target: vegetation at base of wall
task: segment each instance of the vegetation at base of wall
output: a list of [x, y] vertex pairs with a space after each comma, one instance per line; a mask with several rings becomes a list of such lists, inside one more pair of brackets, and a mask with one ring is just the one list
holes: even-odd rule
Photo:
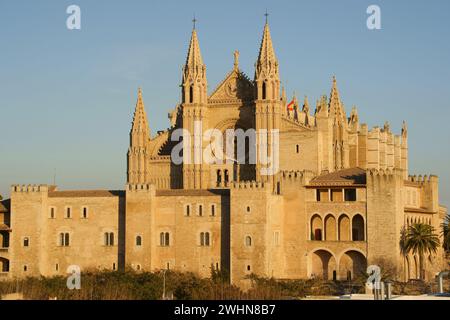
[[[299, 299], [309, 296], [323, 296], [340, 295], [354, 293], [365, 293], [364, 282], [363, 278], [353, 281], [329, 281], [320, 279], [298, 280], [277, 280], [269, 278], [262, 278], [252, 275], [248, 277], [249, 288], [245, 291], [228, 283], [227, 273], [211, 270], [211, 278], [201, 278], [192, 273], [183, 273], [172, 271], [165, 272], [165, 287], [166, 297], [182, 300], [232, 300], [255, 299], [261, 300], [272, 299]], [[23, 293], [24, 299], [43, 300], [53, 299], [64, 300], [147, 300], [163, 299], [163, 272], [136, 272], [132, 270], [125, 271], [86, 271], [82, 273], [80, 290], [69, 290], [66, 284], [67, 278], [62, 276], [48, 277], [31, 277], [19, 280], [0, 281], [0, 295], [18, 292]], [[406, 283], [393, 282], [393, 294], [423, 294], [433, 292], [433, 286], [419, 280]], [[449, 291], [449, 281], [446, 280], [446, 290]]]

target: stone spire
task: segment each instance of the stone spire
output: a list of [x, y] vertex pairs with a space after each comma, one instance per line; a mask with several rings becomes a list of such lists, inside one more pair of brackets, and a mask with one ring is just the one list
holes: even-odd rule
[[130, 144], [128, 152], [127, 181], [130, 184], [140, 184], [149, 182], [148, 169], [148, 142], [150, 138], [150, 130], [148, 124], [147, 117], [142, 96], [142, 91], [139, 87], [138, 94], [138, 98], [136, 104], [130, 135]]
[[278, 78], [278, 62], [274, 50], [270, 33], [269, 25], [268, 25], [267, 20], [264, 28], [263, 35], [259, 52], [258, 58], [256, 64], [255, 78], [267, 78], [271, 75], [276, 75]]
[[193, 68], [200, 67], [204, 66], [197, 35], [197, 34], [195, 27], [192, 31], [191, 39], [190, 42], [186, 61], [185, 68]]
[[346, 122], [346, 117], [344, 109], [342, 104], [337, 86], [336, 76], [333, 76], [333, 82], [330, 96], [329, 107], [329, 112], [330, 116], [332, 116], [336, 117], [343, 122]]
[[192, 33], [187, 55], [185, 66], [183, 68], [183, 77], [182, 81], [183, 93], [183, 103], [206, 103], [207, 97], [207, 91], [206, 68], [205, 64], [203, 62], [196, 30], [194, 26]]
[[132, 125], [131, 134], [134, 134], [143, 133], [147, 136], [149, 136], [149, 127], [147, 119], [147, 117], [142, 96], [142, 91], [140, 87], [138, 90], [138, 98], [136, 104], [133, 120]]

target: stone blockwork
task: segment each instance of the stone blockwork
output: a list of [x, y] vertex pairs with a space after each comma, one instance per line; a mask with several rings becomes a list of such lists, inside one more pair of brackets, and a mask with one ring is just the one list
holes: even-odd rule
[[[247, 276], [254, 273], [260, 276], [288, 279], [319, 277], [330, 279], [350, 279], [363, 275], [367, 265], [381, 260], [388, 261], [398, 269], [398, 279], [418, 278], [417, 256], [401, 256], [399, 244], [401, 228], [418, 222], [427, 223], [438, 229], [448, 209], [439, 205], [437, 176], [408, 176], [408, 134], [405, 122], [398, 136], [392, 132], [389, 123], [370, 129], [360, 120], [355, 106], [347, 116], [334, 76], [329, 99], [325, 94], [318, 98], [314, 113], [306, 96], [301, 106], [294, 94], [291, 102], [281, 85], [280, 68], [267, 22], [264, 28], [253, 79], [249, 79], [239, 67], [239, 52], [235, 51], [233, 67], [209, 97], [206, 67], [201, 54], [197, 30], [193, 30], [181, 79], [181, 101], [169, 114], [171, 128], [152, 134], [144, 105], [143, 92], [139, 89], [130, 136], [130, 144], [127, 155], [127, 185], [123, 191], [58, 191], [55, 186], [12, 186], [10, 202], [0, 207], [0, 278], [64, 274], [69, 265], [78, 265], [84, 270], [91, 268], [123, 269], [127, 267], [149, 271], [168, 269], [195, 272], [207, 278], [213, 268], [229, 273], [231, 281], [244, 287], [248, 285]], [[244, 146], [245, 164], [238, 161], [238, 148], [232, 148], [225, 163], [194, 162], [196, 155], [217, 156], [227, 147], [195, 143], [212, 128], [224, 136], [229, 129], [245, 133]], [[428, 278], [446, 266], [440, 248], [426, 268]], [[276, 165], [273, 174], [264, 174], [266, 156]], [[180, 130], [184, 130], [182, 162], [174, 156], [180, 155]]]

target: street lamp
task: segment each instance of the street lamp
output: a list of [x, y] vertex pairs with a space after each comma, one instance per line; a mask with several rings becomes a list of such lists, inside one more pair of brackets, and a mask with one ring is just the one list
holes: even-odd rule
[[166, 300], [165, 288], [166, 276], [165, 278], [167, 270], [168, 269], [164, 269], [163, 272], [163, 292], [162, 299], [165, 300]]

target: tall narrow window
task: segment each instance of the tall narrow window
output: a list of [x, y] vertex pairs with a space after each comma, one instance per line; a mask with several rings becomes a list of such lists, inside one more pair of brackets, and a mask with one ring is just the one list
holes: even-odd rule
[[267, 83], [263, 82], [262, 87], [262, 99], [266, 99], [266, 84]]
[[66, 218], [71, 218], [71, 207], [67, 207], [66, 210]]
[[191, 84], [189, 91], [190, 89], [189, 94], [189, 102], [192, 103], [193, 103], [193, 98], [194, 92], [193, 87]]
[[165, 245], [168, 246], [170, 245], [170, 236], [168, 232], [166, 232], [165, 235]]
[[296, 148], [296, 153], [298, 154], [300, 150], [300, 147], [297, 143]]
[[224, 182], [227, 183], [229, 182], [229, 174], [228, 170], [225, 170], [224, 173]]
[[210, 234], [211, 233], [207, 232], [205, 234], [205, 246], [210, 246]]
[[217, 170], [217, 184], [219, 185], [222, 181], [221, 170]]
[[203, 246], [205, 245], [205, 236], [204, 232], [201, 232], [200, 235], [200, 245]]
[[56, 208], [52, 207], [50, 209], [50, 217], [51, 219], [55, 219], [55, 209]]
[[27, 237], [26, 236], [23, 240], [23, 245], [24, 247], [28, 247], [29, 245], [29, 238]]
[[186, 216], [190, 216], [190, 205], [186, 205], [186, 209], [185, 212]]
[[199, 205], [198, 210], [198, 214], [199, 216], [203, 216], [203, 206], [201, 205]]
[[83, 207], [82, 210], [82, 217], [83, 219], [87, 219], [88, 217], [88, 209], [87, 207]]
[[70, 238], [69, 233], [65, 233], [65, 246], [69, 246], [70, 244]]
[[141, 236], [137, 236], [136, 239], [136, 246], [141, 246], [142, 244], [142, 237]]
[[211, 216], [215, 216], [215, 204], [212, 204], [211, 207]]

